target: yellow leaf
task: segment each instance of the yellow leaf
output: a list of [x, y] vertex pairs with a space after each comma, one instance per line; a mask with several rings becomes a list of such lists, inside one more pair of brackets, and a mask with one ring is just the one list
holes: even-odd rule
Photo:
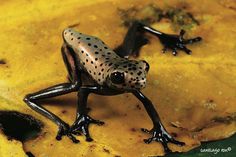
[[[148, 77], [148, 84], [144, 91], [145, 95], [151, 99], [157, 110], [166, 129], [180, 141], [186, 142], [186, 146], [180, 147], [170, 144], [170, 148], [174, 151], [185, 152], [200, 145], [200, 141], [208, 141], [226, 138], [234, 134], [236, 130], [235, 119], [230, 117], [234, 117], [236, 110], [235, 104], [236, 100], [236, 57], [235, 48], [236, 34], [235, 29], [236, 12], [213, 0], [206, 1], [202, 0], [198, 1], [190, 0], [185, 3], [176, 0], [166, 1], [140, 0], [133, 0], [107, 1], [103, 0], [91, 1], [84, 0], [50, 1], [43, 0], [31, 1], [22, 1], [12, 0], [1, 2], [0, 25], [1, 30], [0, 37], [0, 60], [3, 59], [6, 63], [0, 65], [0, 110], [15, 110], [32, 115], [43, 122], [45, 126], [39, 137], [23, 143], [24, 150], [32, 152], [37, 157], [75, 156], [80, 157], [103, 156], [135, 156], [164, 155], [161, 144], [156, 142], [148, 145], [143, 143], [143, 139], [150, 137], [140, 131], [140, 127], [151, 128], [151, 122], [140, 102], [131, 95], [127, 94], [112, 97], [91, 95], [88, 101], [89, 106], [92, 110], [90, 115], [107, 123], [103, 126], [90, 126], [90, 132], [95, 141], [87, 143], [82, 136], [77, 137], [82, 143], [74, 145], [66, 136], [60, 141], [54, 140], [58, 129], [52, 122], [30, 109], [22, 100], [25, 95], [50, 86], [67, 81], [66, 77], [67, 73], [62, 60], [60, 49], [63, 42], [61, 35], [62, 30], [71, 25], [81, 32], [97, 36], [106, 42], [109, 46], [114, 48], [120, 44], [127, 30], [122, 24], [121, 20], [117, 12], [117, 8], [126, 8], [154, 3], [162, 8], [169, 6], [186, 6], [188, 11], [192, 12], [196, 18], [200, 21], [200, 25], [195, 27], [192, 31], [187, 32], [187, 37], [202, 36], [203, 42], [187, 46], [194, 52], [189, 56], [180, 51], [178, 57], [173, 57], [171, 53], [161, 54], [162, 46], [156, 37], [151, 37], [151, 42], [142, 48], [140, 58], [146, 60], [150, 65], [150, 71]], [[40, 103], [48, 109], [70, 124], [72, 124], [75, 118], [77, 98], [76, 92], [67, 95], [51, 99]], [[164, 20], [152, 26], [166, 33], [179, 33], [172, 30], [168, 21]], [[15, 145], [13, 141], [8, 141], [0, 134], [0, 142], [4, 142], [4, 151], [16, 146], [20, 148], [20, 144]]]
[[1, 131], [0, 136], [0, 156], [3, 157], [27, 157], [22, 147], [22, 143], [18, 141], [14, 140], [8, 140], [2, 133]]

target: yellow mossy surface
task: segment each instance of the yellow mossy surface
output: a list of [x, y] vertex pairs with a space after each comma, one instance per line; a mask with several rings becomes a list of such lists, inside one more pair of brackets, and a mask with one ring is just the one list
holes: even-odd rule
[[[62, 60], [60, 50], [62, 43], [61, 33], [63, 29], [71, 25], [77, 24], [76, 30], [102, 38], [110, 47], [115, 47], [120, 44], [127, 30], [122, 24], [117, 12], [117, 8], [128, 8], [134, 6], [140, 6], [152, 3], [156, 3], [159, 7], [186, 5], [188, 10], [200, 21], [200, 25], [186, 33], [188, 37], [203, 36], [203, 42], [187, 46], [194, 52], [190, 57], [181, 51], [177, 57], [173, 57], [171, 53], [161, 54], [162, 44], [153, 36], [150, 43], [142, 48], [140, 59], [145, 59], [150, 65], [147, 87], [143, 91], [152, 101], [161, 117], [163, 123], [168, 131], [177, 135], [176, 139], [186, 142], [186, 146], [180, 147], [170, 144], [170, 148], [175, 151], [187, 151], [200, 145], [200, 141], [205, 141], [221, 139], [228, 137], [236, 131], [235, 119], [236, 115], [236, 36], [235, 27], [236, 11], [229, 6], [233, 5], [231, 0], [227, 5], [222, 5], [222, 0], [198, 0], [181, 1], [175, 0], [168, 1], [134, 0], [127, 1], [123, 0], [111, 1], [99, 0], [93, 1], [81, 0], [53, 1], [39, 0], [35, 1], [21, 0], [8, 0], [0, 3], [0, 26], [1, 30], [0, 37], [0, 58], [5, 60], [7, 64], [0, 64], [0, 110], [15, 110], [30, 114], [41, 120], [45, 125], [42, 133], [38, 138], [24, 143], [24, 150], [32, 152], [37, 157], [68, 157], [72, 156], [79, 157], [83, 156], [87, 157], [94, 156], [98, 157], [163, 155], [163, 148], [158, 142], [147, 145], [143, 143], [143, 139], [150, 137], [140, 131], [140, 127], [151, 128], [151, 122], [140, 102], [130, 94], [125, 94], [112, 97], [90, 95], [88, 102], [92, 110], [90, 114], [93, 118], [102, 120], [107, 123], [103, 126], [90, 126], [90, 132], [95, 141], [90, 143], [85, 142], [84, 137], [79, 137], [81, 144], [73, 144], [69, 139], [64, 137], [60, 142], [54, 140], [58, 129], [52, 122], [33, 111], [22, 101], [24, 95], [60, 83], [65, 82], [67, 73]], [[70, 124], [75, 120], [77, 97], [75, 92], [67, 95], [44, 101], [43, 105]], [[168, 21], [162, 21], [153, 25], [157, 29], [166, 32], [174, 33]], [[6, 141], [6, 147], [15, 146], [10, 142]], [[0, 134], [0, 139], [4, 137]]]
[[1, 131], [0, 136], [0, 156], [3, 157], [27, 157], [23, 149], [22, 144], [21, 142], [13, 140], [8, 140], [2, 133]]

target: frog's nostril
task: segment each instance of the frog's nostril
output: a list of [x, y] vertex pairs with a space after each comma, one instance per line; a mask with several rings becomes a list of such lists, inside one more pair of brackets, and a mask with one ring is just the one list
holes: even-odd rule
[[67, 29], [66, 29], [64, 30], [63, 30], [62, 34], [63, 40], [64, 38], [68, 33]]
[[70, 33], [71, 33], [71, 29], [70, 28], [66, 28], [65, 30], [64, 28], [63, 34], [66, 35]]

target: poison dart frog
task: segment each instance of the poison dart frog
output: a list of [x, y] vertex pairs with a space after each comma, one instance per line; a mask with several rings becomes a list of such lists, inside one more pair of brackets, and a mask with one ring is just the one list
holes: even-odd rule
[[[92, 118], [88, 115], [87, 100], [90, 93], [94, 93], [100, 95], [116, 95], [126, 93], [131, 93], [142, 102], [153, 124], [152, 130], [140, 129], [144, 132], [151, 134], [150, 138], [144, 140], [145, 144], [154, 141], [162, 143], [165, 153], [172, 152], [166, 144], [171, 143], [183, 146], [184, 142], [177, 141], [166, 130], [160, 120], [160, 118], [152, 103], [140, 90], [146, 86], [146, 76], [149, 70], [149, 64], [143, 60], [130, 60], [129, 55], [137, 56], [141, 47], [149, 42], [144, 33], [148, 32], [158, 37], [161, 42], [164, 45], [163, 52], [165, 52], [167, 48], [172, 50], [173, 55], [177, 55], [177, 49], [182, 50], [189, 54], [192, 52], [184, 45], [200, 41], [202, 37], [198, 37], [191, 39], [184, 39], [183, 36], [185, 32], [181, 30], [179, 35], [172, 35], [161, 32], [139, 22], [135, 21], [128, 31], [122, 44], [114, 50], [113, 50], [97, 37], [92, 36], [81, 33], [71, 28], [68, 28], [63, 31], [62, 35], [64, 42], [61, 49], [63, 60], [68, 72], [68, 82], [56, 85], [25, 96], [24, 100], [28, 106], [37, 112], [48, 118], [57, 124], [59, 128], [56, 138], [57, 140], [61, 140], [62, 136], [67, 136], [75, 143], [79, 142], [75, 136], [82, 134], [86, 137], [86, 141], [92, 141], [89, 131], [89, 125], [92, 124], [103, 125], [104, 122]], [[44, 99], [66, 94], [72, 92], [78, 92], [78, 107], [75, 121], [71, 126], [69, 125], [57, 116], [42, 106], [37, 104], [37, 101]]]

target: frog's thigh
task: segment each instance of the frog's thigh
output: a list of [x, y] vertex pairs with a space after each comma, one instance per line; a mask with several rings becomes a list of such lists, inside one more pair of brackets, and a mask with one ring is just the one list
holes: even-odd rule
[[61, 49], [63, 60], [66, 66], [69, 76], [69, 80], [72, 82], [82, 81], [80, 79], [80, 73], [81, 71], [78, 66], [78, 59], [77, 59], [75, 54], [73, 50], [64, 44]]
[[132, 24], [129, 28], [127, 32], [121, 45], [117, 47], [114, 51], [121, 57], [125, 57], [126, 58], [130, 56], [138, 56], [140, 51], [141, 47], [148, 43], [148, 39], [145, 37], [144, 32], [142, 29], [143, 25], [140, 23], [136, 21], [132, 23]]

